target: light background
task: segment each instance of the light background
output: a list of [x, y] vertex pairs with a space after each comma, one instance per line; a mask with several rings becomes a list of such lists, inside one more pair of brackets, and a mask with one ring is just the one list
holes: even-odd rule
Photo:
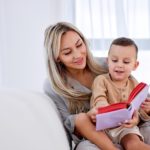
[[[44, 40], [44, 34], [45, 28], [49, 25], [57, 22], [58, 21], [65, 21], [74, 22], [71, 16], [73, 16], [73, 11], [71, 6], [74, 5], [74, 1], [66, 0], [13, 0], [14, 1], [8, 0], [0, 0], [0, 88], [12, 88], [29, 89], [33, 90], [42, 91], [44, 81], [47, 76], [46, 67], [44, 56], [44, 48], [43, 44]], [[148, 50], [144, 51], [140, 50], [139, 55], [140, 66], [134, 74], [136, 78], [140, 81], [144, 81], [145, 82], [150, 83], [150, 70], [149, 72], [150, 65], [149, 61], [150, 57], [150, 51]], [[107, 51], [93, 51], [94, 56], [106, 56]]]

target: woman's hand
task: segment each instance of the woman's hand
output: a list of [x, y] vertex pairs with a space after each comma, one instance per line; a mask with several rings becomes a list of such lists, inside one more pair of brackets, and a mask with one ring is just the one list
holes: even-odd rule
[[139, 118], [138, 111], [135, 111], [133, 114], [133, 115], [132, 119], [131, 119], [127, 121], [126, 121], [122, 124], [121, 125], [126, 128], [131, 128], [135, 126], [139, 123]]
[[98, 109], [95, 107], [92, 108], [92, 109], [87, 112], [87, 114], [90, 118], [93, 123], [97, 122], [96, 121], [96, 114], [98, 113]]
[[141, 107], [149, 116], [150, 114], [150, 98], [148, 98], [142, 103]]

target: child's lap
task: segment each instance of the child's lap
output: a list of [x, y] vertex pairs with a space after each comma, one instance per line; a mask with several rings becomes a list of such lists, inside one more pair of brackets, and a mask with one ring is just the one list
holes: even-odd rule
[[[150, 121], [147, 122], [143, 123], [139, 126], [139, 128], [141, 133], [144, 137], [144, 141], [145, 143], [150, 145]], [[82, 149], [87, 150], [100, 150], [100, 148], [99, 148], [94, 144], [87, 140], [84, 140], [80, 142], [77, 146], [75, 150], [84, 150]], [[122, 145], [117, 144], [116, 147], [118, 147], [119, 150], [123, 150], [124, 149], [120, 146]]]

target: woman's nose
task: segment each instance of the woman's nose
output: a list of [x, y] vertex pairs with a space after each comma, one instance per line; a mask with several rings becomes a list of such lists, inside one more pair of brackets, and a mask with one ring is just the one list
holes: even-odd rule
[[77, 51], [74, 51], [73, 55], [73, 59], [74, 57], [75, 59], [80, 57], [80, 55], [81, 55], [79, 51], [75, 50]]

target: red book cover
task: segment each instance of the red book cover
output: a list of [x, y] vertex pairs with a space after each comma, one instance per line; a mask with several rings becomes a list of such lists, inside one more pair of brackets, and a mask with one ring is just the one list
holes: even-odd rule
[[100, 113], [104, 113], [120, 109], [127, 108], [128, 108], [128, 107], [137, 94], [148, 84], [142, 82], [140, 83], [134, 88], [130, 94], [130, 95], [127, 101], [125, 102], [121, 102], [112, 104], [108, 106], [98, 108], [98, 115]]
[[143, 101], [147, 98], [149, 87], [150, 86], [145, 83], [141, 82], [133, 89], [127, 101], [125, 102], [121, 102], [109, 105], [109, 106], [102, 107], [98, 108], [98, 114], [96, 116], [96, 130], [102, 130], [108, 128], [117, 127], [119, 124], [120, 123], [125, 121], [131, 119], [133, 114], [135, 110], [139, 109], [139, 108]]

